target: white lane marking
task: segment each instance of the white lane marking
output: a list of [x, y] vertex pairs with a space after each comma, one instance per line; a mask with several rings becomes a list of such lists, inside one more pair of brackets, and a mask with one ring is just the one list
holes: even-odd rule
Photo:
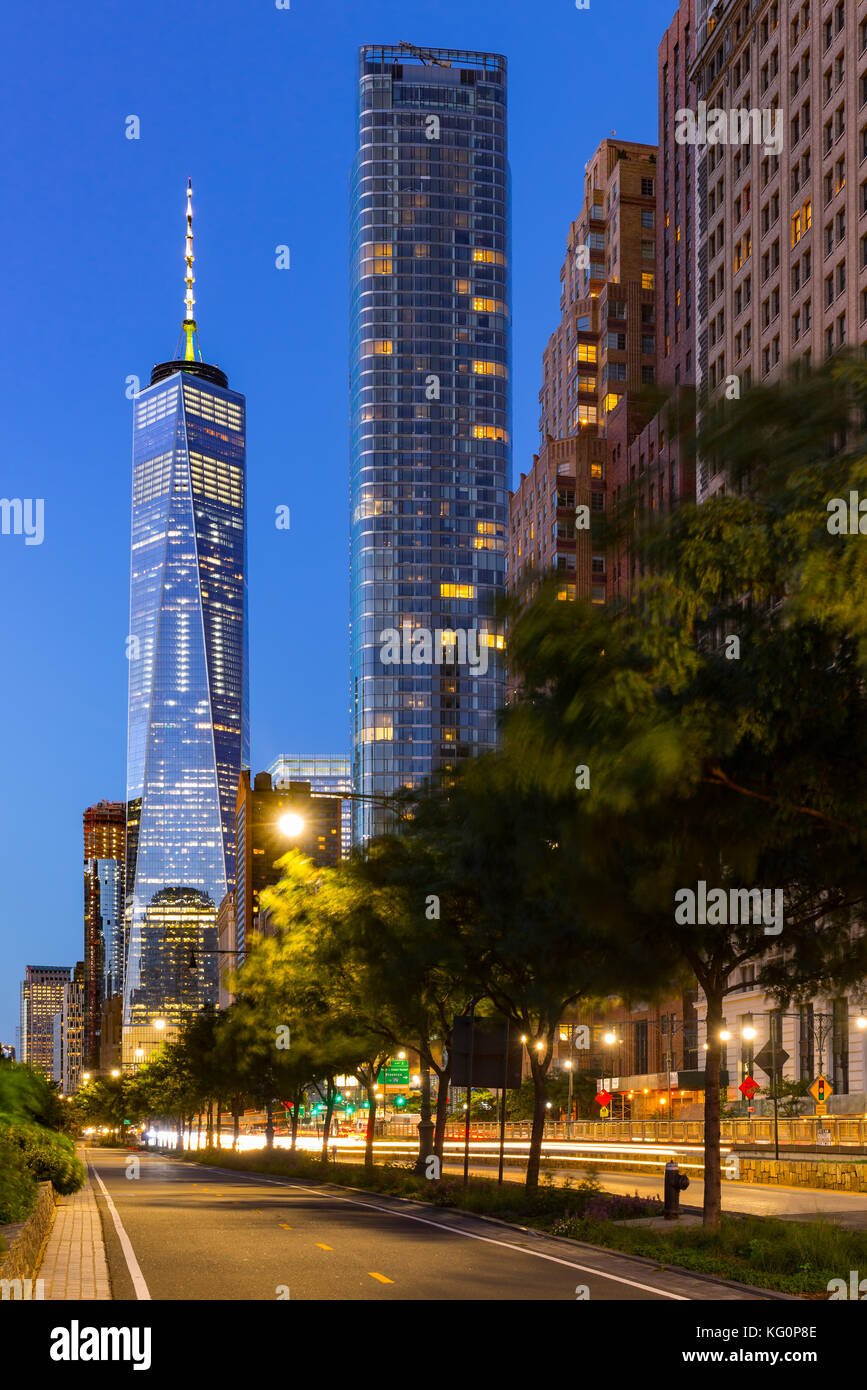
[[565, 1259], [521, 1247], [510, 1242], [467, 1232], [458, 1228], [394, 1209], [378, 1207], [374, 1204], [330, 1193], [323, 1193], [307, 1188], [291, 1179], [283, 1181], [261, 1177], [257, 1178], [231, 1169], [234, 1175], [250, 1181], [282, 1186], [291, 1186], [296, 1189], [327, 1200], [333, 1199], [431, 1226], [438, 1230], [508, 1249], [537, 1258], [560, 1264], [611, 1281], [677, 1301], [693, 1301], [687, 1296], [681, 1295]]
[[93, 1164], [89, 1163], [89, 1167], [102, 1192], [113, 1221], [134, 1287], [137, 1300], [151, 1300], [151, 1296], [139, 1266], [130, 1240], [124, 1228], [116, 1208], [102, 1180]]

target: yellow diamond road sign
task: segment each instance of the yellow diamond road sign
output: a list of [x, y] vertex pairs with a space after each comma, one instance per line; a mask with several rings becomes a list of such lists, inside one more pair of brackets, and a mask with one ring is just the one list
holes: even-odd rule
[[814, 1081], [810, 1087], [809, 1092], [817, 1103], [824, 1103], [829, 1096], [833, 1094], [833, 1087], [826, 1077], [820, 1075]]

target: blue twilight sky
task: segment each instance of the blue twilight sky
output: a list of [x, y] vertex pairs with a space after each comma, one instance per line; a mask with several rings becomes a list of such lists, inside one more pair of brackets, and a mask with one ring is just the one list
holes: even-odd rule
[[[677, 0], [595, 0], [580, 12], [572, 0], [435, 0], [293, 0], [286, 11], [270, 0], [92, 0], [87, 4], [42, 0], [7, 7], [3, 27], [4, 79], [0, 93], [0, 268], [4, 314], [0, 354], [0, 496], [45, 499], [45, 541], [28, 547], [21, 536], [0, 536], [0, 716], [3, 786], [0, 814], [0, 1041], [16, 1041], [18, 986], [26, 964], [72, 964], [82, 956], [81, 811], [96, 800], [124, 798], [130, 503], [131, 406], [125, 380], [174, 355], [182, 315], [185, 180], [194, 178], [198, 323], [204, 357], [221, 365], [248, 402], [252, 759], [258, 770], [280, 752], [348, 753], [348, 181], [353, 149], [358, 45], [368, 41], [502, 51], [509, 59], [510, 153], [513, 183], [514, 468], [526, 468], [536, 444], [541, 352], [559, 314], [559, 275], [568, 227], [580, 204], [584, 163], [612, 128], [623, 140], [656, 141], [656, 50]], [[275, 506], [291, 507], [291, 530], [275, 529]], [[291, 269], [275, 269], [275, 247], [290, 246]], [[124, 138], [130, 115], [140, 117], [140, 140]]]

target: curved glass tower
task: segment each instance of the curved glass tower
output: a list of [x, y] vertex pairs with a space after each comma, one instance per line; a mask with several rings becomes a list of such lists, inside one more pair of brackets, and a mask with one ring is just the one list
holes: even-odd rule
[[351, 190], [351, 683], [354, 788], [365, 798], [356, 803], [354, 839], [365, 839], [388, 824], [387, 798], [403, 786], [416, 786], [496, 744], [496, 713], [503, 700], [502, 636], [492, 617], [493, 602], [503, 587], [510, 453], [510, 342], [509, 205], [506, 122], [506, 59], [499, 55], [442, 49], [422, 50], [404, 44], [360, 49], [358, 140]]
[[198, 358], [192, 292], [191, 192], [188, 188], [186, 353], [153, 368], [150, 385], [136, 396], [134, 406], [127, 800], [127, 949], [123, 1016], [124, 1064], [135, 1065], [183, 1019], [217, 997], [216, 909], [234, 885], [234, 821], [239, 773], [249, 765], [247, 615], [245, 397], [229, 389], [225, 373]]

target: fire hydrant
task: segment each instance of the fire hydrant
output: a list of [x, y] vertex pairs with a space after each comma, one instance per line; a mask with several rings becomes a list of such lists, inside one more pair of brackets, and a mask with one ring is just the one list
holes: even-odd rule
[[689, 1187], [689, 1178], [684, 1174], [680, 1174], [676, 1160], [671, 1160], [666, 1165], [664, 1175], [664, 1219], [669, 1220], [678, 1219], [680, 1214], [679, 1205], [680, 1193]]

